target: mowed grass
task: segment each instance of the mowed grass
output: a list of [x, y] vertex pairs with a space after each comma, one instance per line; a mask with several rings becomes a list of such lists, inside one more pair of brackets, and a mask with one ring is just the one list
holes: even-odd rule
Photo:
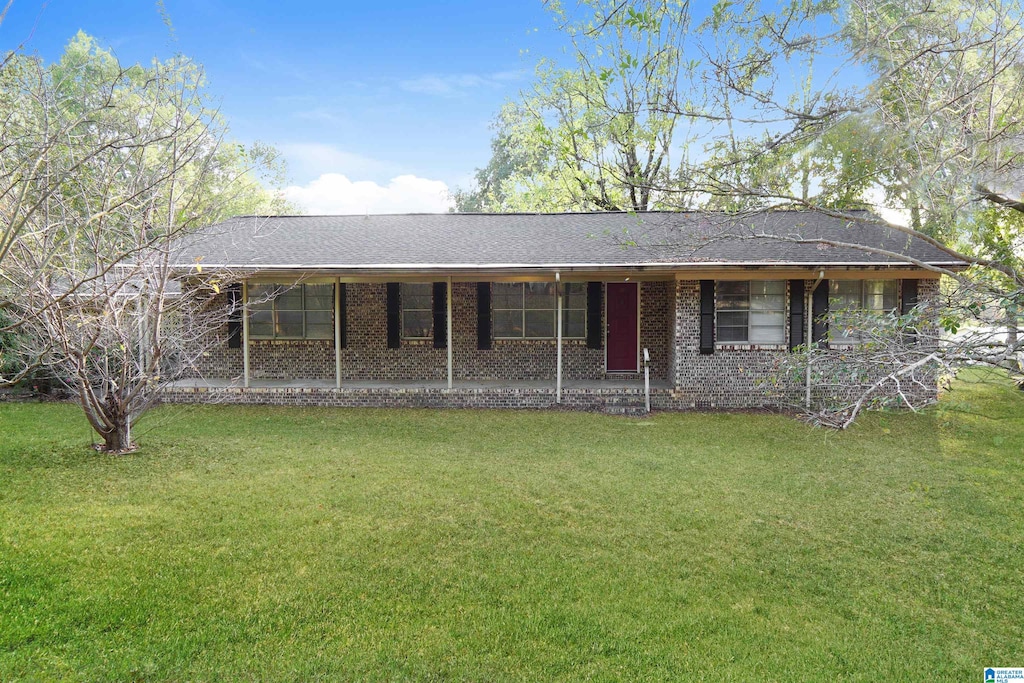
[[138, 427], [142, 450], [124, 458], [92, 453], [84, 420], [72, 405], [0, 404], [0, 680], [609, 680], [805, 681], [980, 680], [983, 666], [1024, 666], [1024, 395], [1007, 384], [981, 384], [958, 381], [939, 408], [923, 414], [869, 414], [848, 434], [814, 429], [784, 416], [753, 414], [660, 414], [645, 420], [566, 412], [290, 409], [258, 407], [164, 407]]

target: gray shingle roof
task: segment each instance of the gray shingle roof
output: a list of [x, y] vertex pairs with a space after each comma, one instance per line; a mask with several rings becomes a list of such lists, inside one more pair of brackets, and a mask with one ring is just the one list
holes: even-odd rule
[[424, 214], [341, 216], [236, 217], [207, 228], [184, 241], [175, 261], [184, 268], [198, 261], [209, 267], [300, 269], [349, 269], [420, 270], [427, 268], [462, 270], [506, 268], [681, 267], [688, 265], [804, 265], [808, 266], [895, 265], [903, 260], [855, 248], [793, 241], [799, 239], [823, 239], [884, 249], [932, 264], [959, 265], [951, 256], [922, 240], [877, 224], [849, 220], [809, 211], [770, 211], [741, 218], [700, 212], [513, 214]]

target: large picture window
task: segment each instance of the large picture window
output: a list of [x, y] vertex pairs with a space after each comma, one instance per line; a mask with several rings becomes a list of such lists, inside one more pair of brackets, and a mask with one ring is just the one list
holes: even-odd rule
[[249, 300], [249, 339], [332, 339], [334, 334], [333, 315], [334, 284], [252, 284], [248, 286]]
[[402, 317], [402, 337], [408, 339], [427, 339], [432, 337], [433, 331], [433, 319], [432, 298], [433, 288], [432, 283], [400, 283], [400, 294]]
[[[556, 286], [554, 282], [534, 282], [530, 283], [492, 283], [492, 304], [493, 336], [500, 339], [556, 338], [556, 313], [557, 309]], [[564, 338], [584, 338], [586, 334], [586, 283], [563, 283], [563, 326], [562, 333]]]
[[720, 281], [716, 283], [716, 338], [720, 343], [785, 344], [786, 281], [774, 281]]

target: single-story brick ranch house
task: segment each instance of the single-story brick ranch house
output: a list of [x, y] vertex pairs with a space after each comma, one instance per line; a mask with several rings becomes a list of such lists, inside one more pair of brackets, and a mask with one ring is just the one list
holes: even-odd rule
[[[174, 262], [186, 285], [197, 270], [234, 273], [241, 282], [221, 293], [223, 306], [239, 300], [238, 313], [216, 331], [193, 376], [177, 382], [166, 392], [167, 401], [225, 400], [234, 402], [345, 406], [547, 407], [557, 404], [624, 412], [643, 405], [645, 358], [650, 376], [650, 403], [656, 408], [729, 408], [765, 406], [767, 399], [761, 384], [775, 357], [803, 344], [808, 335], [821, 344], [833, 343], [821, 319], [832, 301], [877, 311], [904, 311], [938, 293], [938, 274], [922, 266], [962, 266], [938, 247], [884, 226], [816, 212], [779, 210], [740, 217], [698, 212], [237, 217], [207, 228], [186, 242]], [[854, 242], [876, 251], [844, 246]]]

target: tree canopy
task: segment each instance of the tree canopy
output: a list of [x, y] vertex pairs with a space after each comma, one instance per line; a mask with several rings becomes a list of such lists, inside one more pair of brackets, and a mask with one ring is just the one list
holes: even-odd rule
[[[272, 188], [283, 181], [284, 166], [275, 149], [259, 143], [246, 147], [230, 140], [226, 124], [207, 91], [202, 67], [182, 55], [146, 66], [124, 66], [91, 37], [79, 31], [58, 61], [48, 65], [36, 57], [17, 54], [9, 55], [0, 74], [0, 108], [4, 138], [0, 148], [1, 196], [0, 260], [25, 231], [44, 233], [52, 228], [58, 208], [67, 227], [115, 221], [121, 208], [134, 212], [142, 200], [148, 202], [147, 224], [187, 229], [239, 213], [276, 213], [288, 207]], [[143, 176], [144, 194], [127, 194], [118, 190]], [[86, 193], [81, 190], [86, 179], [103, 183], [109, 192]], [[172, 154], [177, 156], [172, 177], [157, 172]], [[120, 227], [129, 231], [137, 228], [120, 219]]]
[[682, 43], [688, 23], [687, 3], [676, 0], [655, 0], [641, 7], [599, 0], [588, 4], [582, 18], [555, 1], [547, 4], [572, 41], [574, 65], [565, 69], [546, 59], [537, 66], [535, 86], [504, 107], [496, 119], [492, 163], [477, 173], [477, 189], [456, 193], [457, 210], [647, 210], [658, 205], [658, 191], [670, 185], [678, 114], [676, 110], [682, 69]]

